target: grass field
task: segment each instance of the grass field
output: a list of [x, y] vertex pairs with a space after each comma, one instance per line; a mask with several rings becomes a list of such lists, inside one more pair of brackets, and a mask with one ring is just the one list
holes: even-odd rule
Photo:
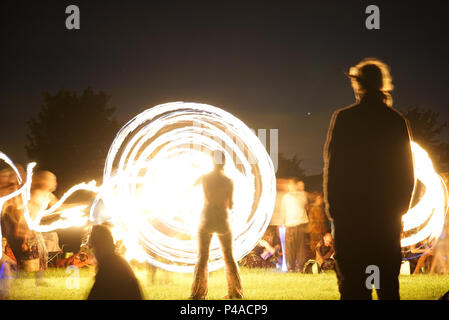
[[[244, 289], [245, 299], [264, 300], [327, 300], [339, 298], [335, 273], [311, 274], [281, 273], [275, 270], [251, 269], [241, 268], [241, 276]], [[65, 269], [50, 269], [43, 276], [27, 274], [23, 274], [11, 280], [10, 299], [43, 300], [61, 300], [84, 299], [87, 295], [93, 283], [95, 270], [81, 269], [79, 275], [79, 288], [76, 288], [76, 277], [71, 277], [67, 274]], [[153, 285], [151, 281], [152, 274], [147, 269], [137, 268], [136, 274], [140, 281], [145, 298], [153, 300], [179, 300], [188, 298], [192, 278], [191, 274], [172, 273], [158, 270], [155, 275]], [[416, 276], [400, 276], [401, 292], [401, 298], [407, 300], [434, 300], [449, 290], [449, 275], [420, 275]], [[220, 270], [210, 274], [208, 299], [222, 299], [226, 294], [226, 284], [224, 271]]]

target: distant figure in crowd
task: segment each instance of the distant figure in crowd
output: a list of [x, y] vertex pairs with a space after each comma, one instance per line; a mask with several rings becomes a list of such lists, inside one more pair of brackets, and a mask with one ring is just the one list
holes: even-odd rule
[[414, 177], [413, 162], [408, 124], [404, 117], [392, 107], [392, 100], [389, 92], [393, 90], [388, 66], [379, 60], [371, 58], [362, 61], [350, 70], [349, 74], [357, 101], [354, 105], [337, 110], [332, 116], [324, 152], [324, 191], [328, 212], [334, 221], [335, 233], [336, 268], [341, 299], [371, 299], [372, 290], [366, 286], [366, 269], [370, 264], [379, 267], [380, 287], [377, 291], [379, 299], [400, 299], [398, 278], [401, 264], [401, 248], [400, 244], [401, 224], [401, 217], [409, 208], [414, 186]]
[[281, 209], [283, 196], [288, 193], [288, 189], [289, 181], [291, 180], [287, 179], [277, 178], [276, 181], [276, 196], [275, 205], [272, 217], [270, 223], [270, 225], [279, 227], [284, 225], [285, 223], [285, 214]]
[[94, 252], [95, 257], [98, 263], [97, 268], [97, 272], [94, 284], [88, 296], [87, 300], [142, 300], [142, 295], [138, 281], [133, 271], [127, 261], [122, 257], [116, 254], [115, 247], [112, 234], [106, 225], [94, 225], [90, 237], [90, 244]]
[[310, 248], [313, 253], [317, 245], [322, 239], [324, 235], [328, 232], [327, 228], [326, 217], [324, 210], [324, 205], [323, 197], [321, 193], [314, 193], [313, 196], [314, 197], [313, 201], [309, 206], [308, 211], [308, 215], [310, 222], [309, 221], [310, 243]]
[[316, 260], [318, 263], [321, 270], [330, 270], [334, 269], [335, 264], [335, 260], [333, 259], [334, 253], [333, 239], [331, 233], [326, 233], [323, 237], [321, 241], [316, 245], [315, 250], [316, 256]]
[[302, 272], [306, 261], [306, 240], [308, 224], [309, 220], [307, 214], [306, 208], [308, 202], [304, 182], [291, 179], [288, 185], [288, 193], [284, 195], [281, 206], [281, 210], [285, 215], [285, 225], [286, 229], [285, 242], [285, 255], [288, 271], [294, 272], [298, 271]]
[[13, 272], [17, 271], [17, 266], [16, 261], [12, 258], [10, 256], [11, 253], [8, 253], [8, 247], [6, 238], [2, 237], [2, 255], [0, 259], [0, 300], [5, 300], [9, 298], [9, 293], [12, 275]]
[[[24, 218], [24, 208], [21, 196], [17, 196], [5, 202], [3, 206], [1, 214], [1, 223], [2, 233], [11, 249], [15, 258], [16, 258], [18, 268], [23, 269], [26, 261], [29, 257], [29, 256], [23, 247], [31, 231], [28, 226]], [[25, 179], [25, 171], [20, 165], [16, 165], [22, 180], [21, 185], [15, 173], [12, 169], [4, 169], [0, 171], [0, 196], [4, 196], [13, 193], [21, 187]]]
[[199, 247], [198, 250], [198, 260], [194, 272], [194, 278], [191, 290], [190, 299], [205, 299], [208, 291], [208, 264], [210, 243], [214, 233], [217, 233], [222, 248], [225, 264], [225, 269], [228, 286], [228, 294], [226, 298], [234, 299], [239, 299], [243, 298], [243, 294], [238, 266], [233, 256], [232, 241], [232, 233], [228, 219], [228, 210], [233, 209], [233, 181], [224, 175], [225, 155], [216, 151], [214, 157], [214, 167], [213, 171], [199, 178], [195, 184], [202, 183], [205, 198], [205, 202], [201, 218], [198, 234]]

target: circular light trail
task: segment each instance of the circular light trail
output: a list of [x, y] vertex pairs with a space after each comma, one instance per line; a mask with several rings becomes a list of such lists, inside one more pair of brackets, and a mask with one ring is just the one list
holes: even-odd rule
[[[177, 102], [159, 105], [143, 112], [131, 120], [120, 130], [112, 144], [107, 157], [104, 171], [103, 186], [91, 211], [93, 221], [109, 220], [113, 225], [114, 237], [123, 241], [128, 259], [145, 260], [158, 267], [177, 272], [192, 272], [197, 259], [197, 230], [204, 200], [201, 185], [195, 185], [195, 181], [202, 175], [212, 170], [215, 149], [223, 152], [226, 159], [225, 174], [234, 182], [234, 207], [230, 214], [231, 227], [233, 232], [235, 258], [239, 260], [251, 251], [263, 235], [270, 221], [274, 206], [276, 190], [276, 182], [273, 164], [264, 146], [255, 134], [241, 121], [226, 111], [206, 104]], [[224, 264], [218, 240], [214, 237], [211, 244], [209, 270], [218, 270]], [[104, 207], [104, 215], [95, 207], [101, 201]]]

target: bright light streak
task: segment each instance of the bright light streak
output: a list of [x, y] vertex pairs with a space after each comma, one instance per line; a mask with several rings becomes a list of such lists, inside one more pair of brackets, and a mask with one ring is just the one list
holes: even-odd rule
[[[43, 203], [42, 208], [34, 220], [31, 218], [28, 206], [24, 206], [24, 216], [28, 226], [31, 229], [38, 232], [49, 232], [58, 229], [63, 229], [75, 226], [80, 226], [84, 225], [88, 222], [88, 218], [82, 216], [86, 214], [83, 210], [87, 209], [88, 205], [83, 205], [57, 211], [67, 199], [74, 193], [82, 190], [96, 193], [100, 190], [96, 185], [95, 181], [90, 181], [92, 182], [78, 184], [72, 187], [63, 195], [59, 201], [49, 208], [47, 210], [49, 203]], [[41, 225], [41, 221], [45, 217], [53, 215], [61, 212], [61, 218], [48, 225]], [[28, 186], [26, 189], [27, 194], [24, 203], [28, 203], [30, 196], [30, 189]], [[29, 179], [26, 180], [31, 182], [31, 174]]]
[[[18, 196], [22, 196], [22, 198], [26, 199], [27, 191], [26, 187], [30, 184], [24, 183], [21, 188], [9, 194], [0, 197], [0, 219], [3, 212], [3, 207], [6, 202], [11, 199]], [[18, 183], [22, 183], [22, 179], [17, 168], [15, 167], [13, 163], [4, 153], [0, 152], [0, 160], [4, 161], [7, 165], [11, 167], [16, 175]], [[29, 179], [31, 182], [31, 176], [32, 170], [36, 163], [30, 163], [27, 167], [27, 183]], [[1, 246], [2, 250], [0, 254], [0, 258], [3, 257], [3, 243]], [[1, 226], [1, 219], [0, 222], [0, 237], [2, 237]]]
[[281, 226], [280, 228], [279, 226], [279, 232], [281, 244], [282, 252], [282, 260], [281, 271], [286, 272], [288, 271], [288, 268], [286, 260], [285, 249], [286, 248], [285, 241], [286, 230], [285, 226]]
[[[46, 225], [41, 225], [41, 220], [45, 217], [55, 214], [67, 198], [77, 191], [81, 190], [85, 190], [94, 192], [98, 192], [98, 187], [95, 186], [95, 181], [93, 181], [88, 184], [82, 183], [69, 189], [57, 203], [47, 210], [41, 210], [41, 211], [34, 220], [31, 218], [28, 206], [28, 203], [30, 199], [33, 170], [37, 163], [31, 163], [27, 165], [25, 182], [23, 184], [19, 189], [7, 195], [0, 197], [0, 213], [2, 210], [5, 202], [19, 195], [22, 199], [24, 210], [24, 217], [27, 223], [28, 227], [32, 230], [40, 232], [48, 232], [60, 229], [68, 228], [74, 226], [80, 226], [84, 225], [88, 222], [88, 218], [81, 215], [85, 214], [81, 211], [87, 208], [87, 206], [79, 206], [64, 210], [61, 211], [61, 219], [57, 220], [50, 224]], [[0, 152], [0, 160], [2, 160], [12, 169], [16, 176], [19, 183], [21, 183], [22, 179], [17, 168], [9, 158], [4, 153]], [[43, 208], [47, 207], [49, 203], [43, 204]], [[0, 224], [0, 237], [2, 236]], [[3, 255], [3, 250], [1, 256]]]
[[417, 204], [402, 216], [403, 226], [403, 231], [405, 232], [416, 229], [415, 233], [402, 239], [401, 246], [406, 247], [419, 243], [426, 240], [430, 243], [439, 238], [442, 233], [448, 208], [448, 192], [443, 180], [435, 171], [431, 160], [427, 152], [414, 142], [411, 143], [415, 166], [414, 171], [416, 179], [421, 181], [425, 187], [425, 192]]

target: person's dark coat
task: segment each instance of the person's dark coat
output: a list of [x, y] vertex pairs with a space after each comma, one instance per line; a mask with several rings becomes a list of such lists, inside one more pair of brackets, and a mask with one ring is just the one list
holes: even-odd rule
[[[406, 121], [400, 113], [375, 99], [365, 98], [359, 103], [336, 111], [332, 118], [325, 150], [325, 159], [324, 186], [329, 214], [336, 222], [349, 223], [367, 219], [378, 224], [384, 221], [399, 222], [402, 215], [408, 210], [414, 185], [413, 161], [408, 126]], [[367, 207], [380, 209], [366, 211]], [[368, 216], [372, 212], [373, 216]]]
[[383, 103], [378, 96], [365, 95], [359, 103], [336, 111], [332, 118], [325, 150], [324, 190], [327, 210], [334, 223], [335, 231], [335, 246], [336, 270], [342, 299], [371, 299], [371, 290], [366, 284], [368, 266], [378, 267], [380, 279], [380, 288], [377, 292], [380, 299], [399, 299], [399, 285], [398, 278], [401, 262], [401, 250], [400, 239], [402, 227], [401, 217], [409, 208], [414, 186], [414, 173], [410, 137], [407, 123], [400, 113]]

